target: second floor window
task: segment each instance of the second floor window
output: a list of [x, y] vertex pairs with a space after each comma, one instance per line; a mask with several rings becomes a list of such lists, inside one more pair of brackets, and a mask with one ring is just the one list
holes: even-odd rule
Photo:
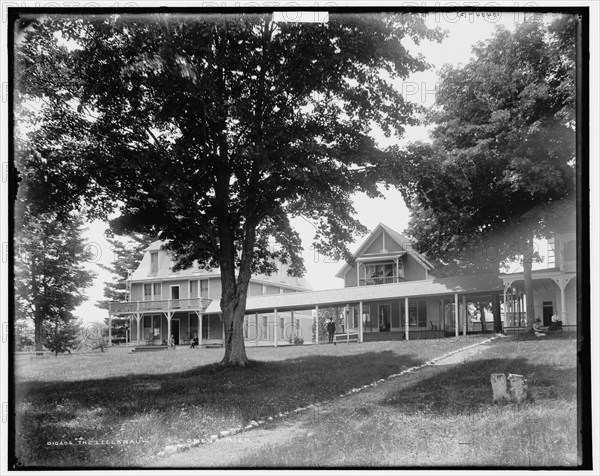
[[158, 252], [152, 252], [151, 255], [151, 274], [157, 274], [158, 270]]
[[209, 291], [208, 284], [208, 280], [194, 280], [189, 282], [190, 297], [191, 299], [202, 298], [208, 298]]
[[397, 277], [395, 276], [394, 269], [395, 264], [389, 263], [391, 264], [370, 264], [366, 265], [366, 284], [386, 284], [395, 282]]
[[209, 295], [208, 280], [201, 280], [200, 283], [200, 297], [203, 298], [208, 298]]
[[161, 283], [148, 283], [144, 285], [144, 301], [156, 300], [160, 300], [161, 296]]

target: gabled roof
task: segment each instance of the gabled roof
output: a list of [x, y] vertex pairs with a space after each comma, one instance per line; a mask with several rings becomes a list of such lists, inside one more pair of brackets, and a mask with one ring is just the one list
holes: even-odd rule
[[[145, 253], [138, 267], [132, 274], [130, 278], [132, 282], [151, 282], [184, 279], [196, 279], [221, 278], [220, 268], [215, 268], [207, 270], [199, 267], [196, 262], [191, 268], [175, 271], [172, 270], [174, 262], [166, 251], [161, 249], [164, 242], [159, 239], [149, 245], [145, 250]], [[259, 274], [252, 276], [251, 282], [262, 284], [286, 287], [304, 291], [313, 290], [304, 278], [298, 278], [292, 277], [287, 274], [288, 266], [284, 264], [281, 273], [274, 273], [270, 276]], [[150, 256], [151, 252], [158, 252], [158, 266], [157, 273], [150, 274]]]
[[[434, 268], [430, 262], [420, 254], [411, 249], [410, 245], [410, 241], [407, 237], [383, 224], [379, 223], [353, 255], [351, 262], [346, 263], [335, 276], [342, 279], [357, 259], [362, 256], [372, 243], [379, 237], [380, 233], [384, 232], [400, 246], [407, 253], [414, 257], [423, 267], [429, 271]], [[381, 255], [382, 259], [386, 255]]]

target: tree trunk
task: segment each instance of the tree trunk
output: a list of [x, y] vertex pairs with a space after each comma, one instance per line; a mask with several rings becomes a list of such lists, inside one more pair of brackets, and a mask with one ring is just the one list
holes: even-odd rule
[[34, 318], [34, 332], [35, 346], [36, 352], [43, 352], [43, 316], [39, 315], [39, 311], [36, 311]]
[[[249, 282], [249, 275], [245, 283], [236, 283], [235, 274], [235, 269], [227, 265], [222, 271], [222, 290], [221, 305], [225, 336], [225, 352], [221, 365], [246, 366], [248, 362], [245, 350], [245, 346], [243, 332], [243, 322], [245, 315], [247, 290]], [[242, 277], [242, 281], [246, 278]]]
[[524, 284], [526, 300], [526, 315], [527, 327], [532, 327], [535, 321], [534, 308], [533, 290], [532, 267], [534, 255], [534, 251], [533, 236], [531, 236], [527, 239], [523, 253]]
[[497, 293], [493, 295], [492, 305], [494, 324], [494, 333], [503, 333], [501, 314], [500, 301], [500, 295]]
[[482, 333], [485, 334], [487, 333], [486, 324], [485, 313], [485, 309], [486, 305], [483, 303], [479, 303], [479, 308], [481, 317], [480, 317], [482, 329]]

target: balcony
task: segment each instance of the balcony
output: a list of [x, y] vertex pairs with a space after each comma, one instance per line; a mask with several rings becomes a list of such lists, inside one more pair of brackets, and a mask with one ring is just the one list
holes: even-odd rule
[[360, 286], [373, 285], [388, 284], [401, 282], [406, 281], [402, 278], [397, 276], [384, 276], [380, 277], [375, 277], [360, 279]]
[[566, 272], [576, 272], [577, 270], [577, 265], [575, 260], [571, 260], [573, 261], [564, 261], [563, 266], [563, 270]]
[[109, 302], [109, 312], [113, 314], [124, 314], [141, 312], [156, 311], [162, 312], [167, 311], [194, 310], [204, 311], [210, 303], [212, 299], [204, 298], [195, 298], [191, 299], [174, 299], [164, 300], [144, 301], [122, 302]]

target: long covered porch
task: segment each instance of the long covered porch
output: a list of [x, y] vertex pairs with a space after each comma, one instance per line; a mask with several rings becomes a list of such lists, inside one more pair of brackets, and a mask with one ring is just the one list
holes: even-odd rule
[[[435, 338], [451, 335], [457, 336], [482, 330], [479, 316], [474, 323], [474, 307], [479, 308], [484, 300], [488, 306], [487, 329], [493, 330], [491, 304], [500, 300], [502, 293], [502, 282], [494, 275], [480, 275], [416, 281], [366, 287], [352, 287], [325, 291], [249, 297], [247, 301], [247, 311], [244, 330], [246, 342], [258, 345], [280, 345], [293, 342], [297, 338], [302, 339], [303, 343], [321, 343], [327, 341], [325, 322], [331, 316], [336, 324], [336, 333], [356, 337], [358, 341], [377, 340]], [[208, 314], [220, 312], [219, 303], [214, 300], [206, 310]]]
[[194, 338], [198, 338], [199, 344], [204, 345], [222, 342], [224, 334], [222, 320], [219, 315], [205, 315], [201, 313], [175, 312], [169, 317], [167, 313], [147, 313], [129, 316], [130, 343], [137, 345], [166, 345], [172, 335], [174, 345], [189, 345]]

